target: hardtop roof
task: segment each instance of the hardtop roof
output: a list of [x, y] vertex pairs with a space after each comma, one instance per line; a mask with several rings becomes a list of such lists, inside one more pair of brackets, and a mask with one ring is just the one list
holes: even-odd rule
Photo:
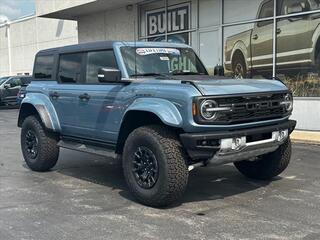
[[81, 43], [79, 44], [71, 45], [60, 47], [52, 48], [39, 51], [37, 55], [45, 55], [59, 53], [67, 53], [78, 52], [91, 51], [96, 50], [111, 49], [115, 46], [146, 47], [180, 47], [178, 48], [187, 47], [191, 47], [185, 44], [176, 43], [162, 42], [145, 42], [139, 41], [135, 42], [113, 41], [98, 41], [96, 42]]

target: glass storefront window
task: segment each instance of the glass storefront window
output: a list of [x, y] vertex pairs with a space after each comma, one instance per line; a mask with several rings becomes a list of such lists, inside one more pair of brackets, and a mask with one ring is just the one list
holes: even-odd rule
[[273, 17], [273, 7], [274, 1], [272, 0], [236, 0], [238, 1], [230, 0], [225, 0], [223, 1], [224, 5], [224, 23], [234, 23], [242, 21], [246, 21], [265, 18], [272, 17]]
[[[242, 78], [266, 78], [270, 79], [274, 76], [285, 82], [293, 92], [294, 96], [311, 97], [320, 97], [320, 0], [193, 0], [187, 1], [179, 0], [150, 1], [140, 8], [140, 37], [149, 41], [164, 41], [184, 43], [192, 45], [202, 59], [210, 73], [214, 72], [215, 66], [223, 64], [225, 69], [225, 75], [229, 77]], [[276, 31], [274, 35], [274, 18], [276, 22]], [[165, 15], [167, 11], [167, 22]], [[272, 65], [275, 61], [276, 66]]]
[[312, 11], [320, 9], [320, 4], [319, 0], [278, 0], [279, 2], [278, 7], [279, 5], [278, 14], [283, 15], [284, 15], [300, 13]]
[[320, 96], [320, 80], [319, 76], [320, 70], [320, 32], [318, 27], [320, 23], [320, 14], [312, 14], [278, 19], [277, 24], [277, 42], [276, 65], [276, 69], [277, 77], [285, 81], [286, 83], [291, 89], [295, 96], [307, 97], [308, 96]]
[[273, 40], [272, 35], [273, 25], [272, 21], [264, 21], [250, 24], [246, 24], [224, 28], [224, 50], [225, 48], [224, 57], [224, 63], [226, 75], [232, 77], [241, 79], [242, 78], [271, 78], [272, 76], [273, 57], [272, 53], [273, 47]]

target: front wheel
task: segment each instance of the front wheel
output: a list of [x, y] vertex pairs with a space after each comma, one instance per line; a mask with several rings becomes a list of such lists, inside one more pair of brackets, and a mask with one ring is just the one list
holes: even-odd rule
[[258, 160], [254, 161], [240, 161], [234, 163], [235, 167], [245, 176], [253, 179], [264, 180], [269, 180], [283, 172], [287, 167], [290, 161], [291, 155], [291, 142], [289, 138], [285, 143], [284, 143], [275, 151], [271, 153], [258, 157]]
[[123, 159], [123, 168], [125, 178], [130, 190], [137, 199], [143, 204], [155, 207], [161, 207], [169, 205], [182, 196], [186, 188], [188, 180], [188, 170], [185, 161], [185, 155], [181, 145], [174, 133], [164, 126], [151, 126], [141, 127], [133, 131], [129, 136], [124, 146]]
[[245, 60], [243, 55], [242, 54], [238, 54], [234, 57], [232, 65], [233, 73], [233, 77], [236, 79], [243, 79], [247, 77], [247, 69]]
[[21, 136], [21, 147], [24, 158], [26, 163], [31, 170], [36, 171], [42, 172], [47, 171], [54, 167], [58, 159], [59, 153], [59, 148], [57, 145], [57, 140], [56, 136], [52, 133], [48, 132], [43, 126], [41, 122], [38, 117], [34, 116], [28, 116], [24, 121], [22, 125]]

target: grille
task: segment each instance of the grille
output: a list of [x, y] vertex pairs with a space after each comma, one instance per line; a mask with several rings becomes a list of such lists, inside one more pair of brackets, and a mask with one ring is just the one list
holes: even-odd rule
[[274, 119], [278, 118], [283, 117], [288, 114], [285, 109], [285, 107], [280, 103], [283, 101], [285, 93], [277, 93], [277, 94], [246, 96], [239, 96], [213, 99], [218, 103], [219, 107], [230, 107], [232, 111], [222, 112], [219, 113], [215, 122], [219, 122], [225, 124], [245, 123], [257, 121]]

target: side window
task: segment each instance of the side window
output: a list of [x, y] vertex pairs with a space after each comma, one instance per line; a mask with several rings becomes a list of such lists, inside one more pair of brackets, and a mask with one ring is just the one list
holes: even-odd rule
[[21, 82], [20, 78], [10, 78], [12, 79], [8, 80], [6, 84], [10, 84], [10, 88], [14, 88], [20, 86], [21, 86]]
[[79, 83], [81, 80], [81, 66], [83, 57], [83, 53], [76, 53], [72, 54], [64, 54], [60, 55], [59, 64], [58, 76], [58, 80], [62, 83]]
[[318, 9], [319, 7], [319, 1], [315, 1], [309, 0], [311, 1], [305, 0], [284, 0], [283, 3], [281, 11], [281, 15], [290, 14], [305, 12]]
[[[274, 13], [274, 0], [270, 0], [270, 1], [265, 2], [262, 6], [260, 10], [259, 16], [258, 17], [259, 19], [273, 17]], [[257, 25], [258, 27], [262, 27], [270, 24], [274, 22], [271, 20], [266, 21], [258, 22]]]
[[107, 67], [117, 68], [117, 65], [113, 50], [108, 50], [106, 51], [102, 51], [88, 52], [87, 55], [86, 77], [86, 83], [99, 83], [98, 78], [98, 72], [100, 68]]
[[49, 55], [47, 56], [38, 56], [35, 61], [34, 78], [37, 79], [51, 79], [53, 70], [54, 59], [53, 55]]

